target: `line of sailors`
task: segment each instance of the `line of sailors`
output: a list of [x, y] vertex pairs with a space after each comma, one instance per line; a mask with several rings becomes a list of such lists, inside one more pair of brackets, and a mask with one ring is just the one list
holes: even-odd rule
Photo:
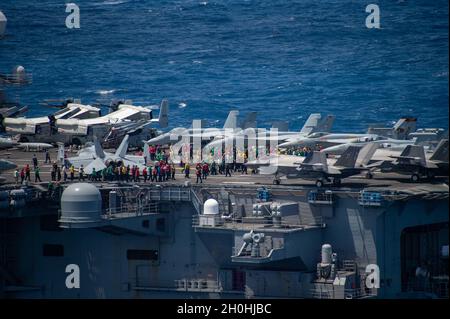
[[[63, 166], [63, 171], [64, 181], [68, 180], [73, 181], [77, 178], [80, 181], [87, 179], [91, 181], [112, 181], [135, 182], [141, 182], [141, 176], [144, 182], [150, 181], [153, 182], [162, 182], [170, 179], [175, 180], [175, 166], [164, 161], [156, 162], [154, 166], [145, 166], [142, 170], [136, 165], [124, 165], [120, 162], [111, 161], [105, 169], [97, 172], [94, 167], [91, 172], [86, 172], [82, 164], [78, 170], [72, 165], [67, 168]], [[52, 181], [61, 181], [61, 176], [58, 172], [60, 171], [59, 167], [52, 169], [52, 176]], [[57, 174], [55, 175], [53, 173], [56, 169]]]
[[[20, 172], [18, 168], [15, 169], [13, 174], [14, 174], [15, 183], [18, 184], [20, 178], [20, 183], [23, 184], [25, 180], [26, 181], [31, 181], [31, 168], [29, 164], [27, 164], [20, 170]], [[35, 182], [42, 182], [41, 178], [40, 177], [40, 170], [39, 166], [35, 165], [34, 164], [34, 169], [33, 167], [35, 178]]]

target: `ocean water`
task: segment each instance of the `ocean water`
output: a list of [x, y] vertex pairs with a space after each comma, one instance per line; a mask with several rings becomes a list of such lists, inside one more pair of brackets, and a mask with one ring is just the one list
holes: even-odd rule
[[[33, 83], [25, 88], [7, 88], [9, 97], [29, 106], [29, 115], [45, 115], [52, 111], [38, 104], [44, 100], [70, 97], [81, 98], [84, 103], [108, 102], [114, 99], [130, 99], [141, 105], [158, 104], [163, 97], [170, 100], [170, 126], [187, 126], [192, 119], [206, 119], [210, 125], [221, 125], [229, 110], [258, 111], [258, 125], [268, 127], [273, 120], [290, 120], [290, 129], [299, 129], [311, 111], [336, 114], [335, 131], [364, 131], [369, 123], [389, 125], [401, 116], [417, 116], [419, 127], [448, 127], [448, 71], [449, 67], [448, 44], [448, 0], [391, 1], [305, 0], [295, 1], [257, 0], [178, 1], [86, 0], [56, 1], [0, 0], [0, 8], [8, 18], [7, 37], [0, 41], [0, 72], [9, 72], [14, 65], [22, 65], [33, 74]], [[77, 2], [81, 11], [81, 29], [65, 28], [65, 2]], [[377, 2], [381, 12], [381, 29], [369, 29], [365, 27], [366, 5]]]

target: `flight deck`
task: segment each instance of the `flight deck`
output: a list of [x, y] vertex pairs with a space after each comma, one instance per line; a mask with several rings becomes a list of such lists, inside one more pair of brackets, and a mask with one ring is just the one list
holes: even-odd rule
[[[440, 188], [444, 182], [448, 185], [448, 176], [439, 176], [435, 177], [431, 180], [418, 183], [411, 182], [408, 176], [392, 173], [376, 173], [372, 179], [368, 179], [363, 175], [358, 175], [347, 178], [342, 181], [341, 188], [348, 188], [383, 187], [398, 189], [408, 189], [427, 185], [432, 188], [435, 186]], [[53, 161], [57, 159], [57, 149], [49, 150], [51, 162], [45, 164], [45, 156], [44, 152], [25, 151], [17, 149], [8, 149], [6, 150], [0, 150], [0, 158], [8, 160], [16, 164], [19, 170], [28, 164], [32, 167], [32, 158], [34, 153], [37, 156], [40, 169], [40, 175], [44, 184], [51, 181], [50, 173]], [[226, 185], [230, 187], [234, 185], [271, 185], [271, 187], [276, 187], [276, 185], [272, 185], [274, 180], [273, 176], [268, 175], [252, 174], [249, 168], [247, 175], [238, 171], [233, 172], [231, 177], [226, 177], [223, 175], [210, 175], [201, 183], [207, 185]], [[195, 172], [190, 174], [190, 178], [185, 178], [181, 167], [176, 166], [176, 179], [164, 182], [162, 183], [176, 183], [176, 184], [188, 182], [193, 185], [196, 184]], [[280, 187], [287, 186], [315, 186], [314, 181], [299, 178], [295, 179], [282, 179]], [[13, 170], [5, 171], [0, 174], [0, 177], [5, 178], [5, 182], [14, 184]], [[68, 152], [68, 156], [76, 155], [76, 151]], [[78, 174], [75, 174], [75, 181], [78, 181]], [[32, 182], [34, 177], [33, 171], [31, 172]], [[156, 182], [147, 181], [148, 184]], [[143, 183], [142, 175], [141, 177], [141, 183]]]

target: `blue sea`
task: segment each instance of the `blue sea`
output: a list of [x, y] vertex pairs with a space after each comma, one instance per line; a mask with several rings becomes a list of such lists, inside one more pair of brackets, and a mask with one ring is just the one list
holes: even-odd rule
[[[258, 126], [268, 127], [273, 120], [290, 120], [290, 129], [299, 129], [311, 111], [336, 114], [335, 131], [364, 131], [369, 123], [389, 125], [402, 116], [417, 116], [419, 127], [448, 127], [449, 102], [448, 71], [449, 67], [448, 26], [448, 0], [386, 1], [313, 0], [285, 1], [268, 0], [192, 1], [73, 0], [69, 1], [43, 0], [0, 0], [0, 9], [8, 18], [7, 37], [0, 41], [0, 73], [8, 73], [16, 65], [22, 65], [33, 74], [33, 84], [22, 88], [7, 88], [8, 97], [29, 106], [29, 116], [45, 115], [53, 111], [39, 104], [44, 100], [70, 97], [79, 98], [85, 103], [107, 103], [114, 99], [130, 99], [141, 105], [158, 104], [164, 97], [170, 100], [170, 126], [188, 126], [192, 119], [206, 119], [210, 125], [221, 125], [229, 110], [238, 109], [243, 115], [248, 111], [258, 111]], [[75, 2], [81, 9], [81, 29], [66, 29], [65, 2]], [[365, 24], [366, 16], [365, 7], [371, 3], [379, 4], [381, 29], [368, 29]]]

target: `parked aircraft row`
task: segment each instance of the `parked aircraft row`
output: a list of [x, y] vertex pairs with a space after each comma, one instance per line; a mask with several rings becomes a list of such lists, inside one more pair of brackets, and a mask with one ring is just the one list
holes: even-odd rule
[[274, 183], [279, 184], [282, 177], [289, 179], [293, 178], [310, 179], [315, 180], [317, 186], [321, 187], [326, 183], [341, 184], [341, 179], [365, 172], [367, 178], [371, 178], [375, 172], [394, 173], [410, 176], [411, 181], [417, 182], [425, 178], [432, 178], [436, 176], [448, 176], [449, 158], [449, 139], [442, 139], [432, 153], [426, 153], [424, 146], [414, 145], [407, 145], [399, 155], [390, 155], [380, 160], [374, 160], [374, 156], [381, 145], [376, 142], [371, 142], [363, 146], [350, 145], [339, 158], [328, 158], [325, 151], [314, 151], [303, 157], [284, 155], [270, 157], [264, 160], [251, 161], [247, 163], [248, 168], [258, 169], [261, 174], [268, 175], [274, 175]]
[[[129, 103], [117, 103], [108, 114], [101, 116], [99, 108], [74, 101], [69, 101], [58, 111], [49, 117], [27, 118], [4, 118], [2, 125], [8, 134], [20, 134], [21, 142], [4, 138], [0, 139], [0, 147], [47, 148], [57, 142], [83, 144], [90, 141], [95, 141], [94, 145], [85, 147], [76, 158], [71, 159], [73, 163], [100, 170], [106, 167], [106, 161], [119, 159], [141, 165], [142, 159], [125, 158], [128, 146], [139, 146], [148, 151], [148, 145], [174, 145], [182, 140], [190, 145], [196, 140], [202, 140], [203, 154], [218, 154], [217, 150], [223, 151], [226, 145], [247, 148], [251, 145], [265, 148], [270, 145], [282, 151], [307, 147], [315, 151], [309, 151], [306, 158], [288, 155], [275, 155], [247, 163], [249, 167], [258, 168], [261, 173], [270, 173], [275, 175], [275, 182], [279, 182], [279, 175], [288, 177], [317, 178], [318, 186], [330, 181], [339, 185], [341, 178], [365, 172], [369, 178], [374, 171], [406, 171], [414, 181], [448, 170], [448, 133], [442, 129], [430, 129], [416, 130], [416, 118], [402, 118], [391, 127], [379, 128], [370, 126], [366, 133], [333, 133], [332, 128], [335, 119], [334, 115], [311, 114], [300, 131], [288, 131], [286, 122], [274, 122], [272, 127], [277, 129], [275, 133], [257, 128], [256, 112], [249, 112], [241, 122], [238, 118], [239, 112], [234, 110], [230, 112], [222, 128], [204, 128], [195, 121], [189, 130], [179, 127], [162, 134], [155, 136], [157, 132], [152, 126], [157, 122], [162, 128], [168, 125], [168, 102], [163, 99], [158, 118], [153, 120], [152, 108], [134, 106]], [[116, 153], [104, 153], [101, 145], [111, 148], [118, 148]], [[428, 158], [425, 156], [434, 150], [435, 155]]]
[[136, 106], [129, 104], [121, 104], [117, 106], [116, 110], [107, 114], [102, 116], [99, 108], [88, 105], [83, 105], [79, 103], [67, 103], [67, 106], [49, 116], [30, 118], [21, 117], [17, 118], [13, 117], [7, 117], [2, 120], [1, 127], [8, 135], [20, 135], [20, 142], [34, 142], [76, 144], [81, 145], [89, 141], [93, 141], [94, 136], [109, 143], [108, 147], [117, 147], [122, 139], [126, 134], [130, 134], [130, 143], [134, 146], [142, 146], [142, 139], [148, 139], [155, 136], [156, 132], [153, 126], [158, 123], [161, 128], [167, 127], [168, 123], [168, 100], [163, 100], [161, 104], [158, 118], [153, 118], [152, 108]]

